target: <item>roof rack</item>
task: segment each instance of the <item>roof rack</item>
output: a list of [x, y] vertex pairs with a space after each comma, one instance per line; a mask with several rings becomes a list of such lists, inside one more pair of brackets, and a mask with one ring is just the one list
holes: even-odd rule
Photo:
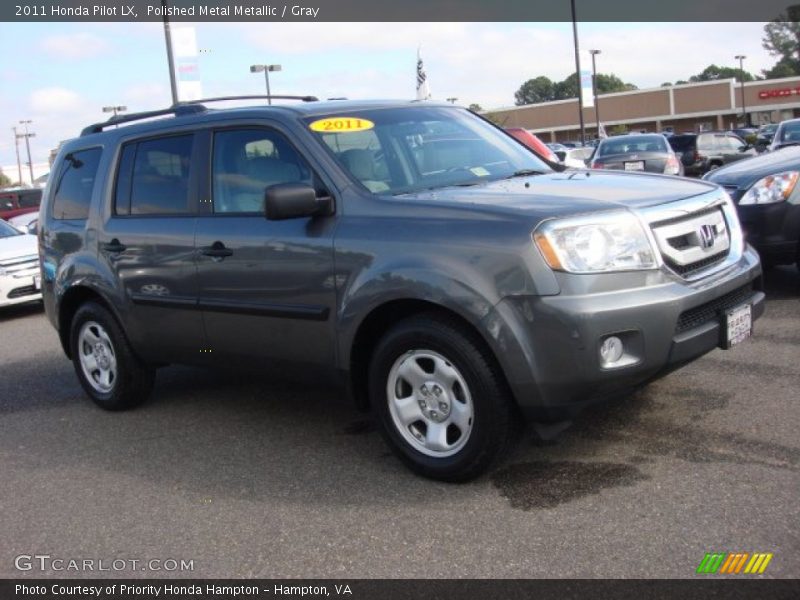
[[84, 136], [101, 132], [106, 128], [111, 126], [160, 116], [169, 115], [181, 116], [206, 112], [206, 107], [201, 103], [234, 100], [279, 99], [300, 100], [304, 102], [314, 102], [319, 100], [314, 96], [276, 95], [242, 95], [240, 96], [226, 96], [206, 98], [196, 100], [179, 102], [169, 108], [151, 111], [112, 116], [105, 121], [93, 124], [83, 129], [80, 136]]
[[81, 133], [81, 137], [95, 133], [101, 132], [106, 128], [114, 125], [166, 115], [172, 114], [178, 116], [201, 113], [207, 110], [203, 105], [197, 104], [192, 104], [180, 103], [168, 108], [164, 109], [113, 116], [105, 121], [93, 124], [83, 129]]

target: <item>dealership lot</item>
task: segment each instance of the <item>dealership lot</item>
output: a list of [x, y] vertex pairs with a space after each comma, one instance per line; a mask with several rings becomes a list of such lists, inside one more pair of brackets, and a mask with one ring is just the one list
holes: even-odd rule
[[[756, 323], [755, 338], [728, 352], [718, 350], [617, 404], [594, 408], [557, 436], [528, 434], [513, 456], [491, 474], [464, 486], [432, 482], [411, 474], [389, 451], [367, 420], [333, 391], [254, 375], [173, 367], [160, 370], [153, 399], [139, 410], [116, 414], [101, 411], [86, 399], [39, 306], [15, 307], [0, 312], [0, 554], [0, 577], [50, 576], [483, 577], [692, 577], [705, 552], [773, 552], [765, 577], [797, 577], [800, 572], [799, 502], [800, 439], [796, 433], [800, 417], [800, 276], [795, 268], [781, 267], [767, 273], [767, 314]], [[193, 572], [95, 572], [17, 571], [13, 560], [20, 554], [76, 559], [193, 560]]]

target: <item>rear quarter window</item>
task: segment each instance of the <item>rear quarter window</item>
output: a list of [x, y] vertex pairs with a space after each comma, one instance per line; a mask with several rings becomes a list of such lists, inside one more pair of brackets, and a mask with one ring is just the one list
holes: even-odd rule
[[54, 219], [87, 219], [102, 150], [99, 147], [86, 150], [71, 152], [66, 155], [57, 176], [53, 197], [52, 214]]

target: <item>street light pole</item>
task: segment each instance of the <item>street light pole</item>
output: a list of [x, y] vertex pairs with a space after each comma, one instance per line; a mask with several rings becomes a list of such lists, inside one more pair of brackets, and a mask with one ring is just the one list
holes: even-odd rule
[[25, 129], [25, 134], [19, 134], [20, 136], [25, 138], [27, 152], [28, 162], [31, 184], [32, 186], [34, 183], [34, 177], [33, 170], [30, 147], [30, 143], [29, 141], [31, 137], [35, 137], [36, 134], [28, 131], [28, 124], [32, 124], [32, 120], [22, 120], [18, 122], [23, 125]]
[[456, 104], [454, 103], [459, 99], [456, 97], [449, 97], [445, 99], [452, 104]]
[[163, 13], [163, 24], [165, 39], [167, 53], [168, 65], [170, 80], [170, 86], [173, 106], [178, 103], [178, 95], [175, 71], [173, 54], [169, 19], [168, 14], [167, 0], [161, 0], [161, 2]]
[[746, 127], [749, 125], [747, 115], [745, 99], [744, 81], [743, 60], [748, 57], [744, 55], [736, 55], [735, 59], [739, 60], [740, 66], [740, 89], [742, 106], [742, 110], [743, 126]]
[[581, 142], [585, 144], [585, 128], [583, 112], [583, 101], [581, 91], [581, 75], [579, 51], [577, 25], [575, 4], [575, 0], [571, 0], [571, 9], [573, 33], [575, 60], [578, 91], [578, 97], [579, 117], [581, 137]]
[[259, 64], [257, 65], [251, 65], [250, 70], [251, 73], [255, 73], [263, 71], [265, 76], [266, 89], [267, 93], [268, 104], [271, 105], [271, 93], [269, 79], [269, 71], [281, 71], [283, 67], [279, 64]]
[[22, 185], [22, 171], [19, 152], [19, 139], [21, 136], [17, 132], [17, 128], [15, 125], [12, 129], [14, 133], [16, 157], [18, 169], [18, 181], [19, 185]]
[[127, 111], [127, 107], [123, 105], [118, 105], [114, 106], [106, 106], [102, 107], [102, 112], [106, 113], [111, 112], [113, 113], [113, 117], [117, 116], [119, 112], [123, 112]]
[[599, 106], [597, 92], [596, 56], [602, 52], [597, 49], [588, 50], [592, 56], [592, 65], [593, 75], [592, 80], [595, 112], [596, 116], [597, 136], [598, 140], [600, 137], [600, 119]]

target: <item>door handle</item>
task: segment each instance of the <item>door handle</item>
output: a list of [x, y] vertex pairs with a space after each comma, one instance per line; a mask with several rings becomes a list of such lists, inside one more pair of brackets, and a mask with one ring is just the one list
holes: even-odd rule
[[200, 250], [202, 255], [220, 259], [234, 255], [233, 254], [233, 250], [226, 248], [224, 244], [219, 241], [215, 241], [211, 246], [205, 247]]
[[116, 253], [122, 252], [126, 250], [126, 246], [120, 243], [120, 242], [117, 238], [113, 238], [110, 242], [102, 244], [102, 249], [107, 252]]

